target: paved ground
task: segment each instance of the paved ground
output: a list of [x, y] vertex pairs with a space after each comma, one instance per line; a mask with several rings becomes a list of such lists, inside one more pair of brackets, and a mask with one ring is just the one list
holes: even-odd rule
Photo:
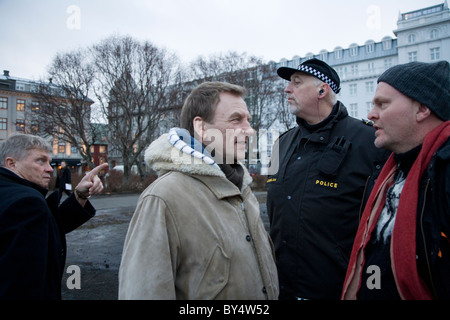
[[[67, 235], [67, 251], [66, 270], [71, 265], [76, 265], [80, 267], [81, 279], [81, 289], [68, 289], [67, 284], [68, 277], [72, 276], [72, 272], [66, 273], [63, 278], [62, 289], [62, 299], [67, 300], [116, 300], [118, 289], [118, 274], [124, 239], [127, 231], [129, 222], [136, 206], [139, 194], [126, 194], [124, 195], [103, 195], [92, 197], [91, 201], [97, 210], [96, 216], [81, 227]], [[268, 229], [268, 220], [265, 203], [265, 192], [255, 192], [261, 204], [261, 216]]]

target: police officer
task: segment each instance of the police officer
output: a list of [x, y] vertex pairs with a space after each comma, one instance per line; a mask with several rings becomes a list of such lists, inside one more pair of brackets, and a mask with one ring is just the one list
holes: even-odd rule
[[336, 71], [324, 62], [317, 59], [304, 61], [297, 69], [285, 67], [277, 69], [278, 75], [289, 82], [285, 90], [291, 113], [296, 116], [298, 125], [281, 136], [274, 147], [273, 160], [279, 170], [269, 177], [267, 185], [268, 191], [267, 207], [270, 220], [270, 233], [274, 243], [280, 284], [280, 299], [339, 299], [354, 238], [359, 222], [359, 215], [363, 200], [366, 183], [378, 173], [388, 156], [387, 152], [376, 148], [374, 144], [374, 129], [366, 122], [350, 117], [345, 107], [337, 98], [340, 88], [340, 80]]

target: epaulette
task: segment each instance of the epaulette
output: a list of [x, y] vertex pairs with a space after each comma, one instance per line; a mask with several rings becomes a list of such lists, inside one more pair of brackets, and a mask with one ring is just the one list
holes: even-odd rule
[[362, 122], [367, 125], [372, 126], [374, 125], [374, 122], [370, 120], [365, 119], [361, 119]]

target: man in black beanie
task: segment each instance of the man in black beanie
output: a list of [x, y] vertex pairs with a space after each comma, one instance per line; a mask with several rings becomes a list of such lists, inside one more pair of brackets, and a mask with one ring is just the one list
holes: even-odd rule
[[279, 163], [279, 170], [269, 177], [267, 185], [268, 190], [267, 207], [270, 220], [270, 233], [274, 243], [280, 284], [280, 299], [339, 299], [355, 234], [358, 227], [360, 209], [366, 182], [384, 162], [386, 153], [373, 145], [374, 128], [366, 122], [349, 117], [345, 107], [337, 98], [340, 88], [340, 80], [336, 71], [323, 61], [311, 58], [295, 68], [278, 68], [278, 75], [289, 82], [285, 90], [292, 114], [296, 116], [298, 126], [282, 135], [274, 147], [271, 167], [278, 167], [274, 163]]
[[342, 297], [348, 299], [450, 299], [450, 107], [450, 70], [448, 62], [443, 61], [435, 63], [414, 62], [395, 66], [379, 76], [377, 89], [373, 100], [374, 106], [368, 117], [374, 122], [375, 134], [375, 146], [392, 151], [372, 190], [363, 214], [351, 255]]

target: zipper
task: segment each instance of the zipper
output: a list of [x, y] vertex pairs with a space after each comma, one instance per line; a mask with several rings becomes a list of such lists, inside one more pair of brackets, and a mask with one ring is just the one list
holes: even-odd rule
[[359, 211], [359, 221], [361, 221], [363, 213], [364, 208], [366, 203], [364, 202], [365, 198], [368, 187], [369, 182], [371, 178], [371, 176], [369, 176], [366, 181], [362, 197], [361, 202], [360, 208]]
[[423, 227], [423, 217], [425, 209], [425, 205], [427, 200], [427, 193], [431, 180], [430, 177], [427, 181], [424, 194], [423, 204], [421, 209], [420, 218], [420, 230], [421, 230], [424, 249], [425, 259], [427, 267], [428, 273], [430, 279], [430, 283], [433, 294], [436, 298], [436, 293], [435, 289], [434, 284], [429, 257], [425, 239], [425, 233]]

